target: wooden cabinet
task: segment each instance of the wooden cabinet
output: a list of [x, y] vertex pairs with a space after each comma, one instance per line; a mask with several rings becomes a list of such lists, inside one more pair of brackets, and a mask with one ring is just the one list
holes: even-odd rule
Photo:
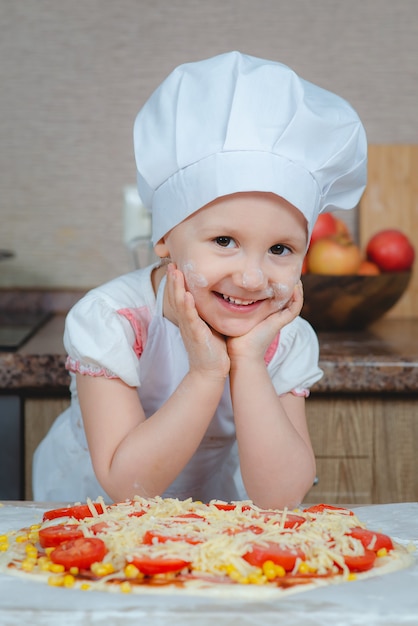
[[26, 398], [24, 402], [24, 443], [25, 457], [24, 480], [24, 492], [25, 500], [33, 500], [32, 487], [32, 459], [37, 446], [46, 434], [54, 421], [63, 410], [68, 407], [70, 402], [68, 398]]
[[[306, 502], [347, 503], [360, 504], [408, 501], [418, 501], [418, 407], [417, 396], [393, 394], [370, 395], [314, 394], [307, 401], [308, 422], [317, 461], [318, 484], [312, 488], [305, 499]], [[24, 404], [25, 473], [25, 499], [33, 499], [31, 486], [33, 453], [55, 419], [69, 404], [69, 398], [26, 398]]]
[[418, 457], [416, 448], [418, 440], [418, 412], [417, 395], [380, 394], [382, 395], [311, 395], [307, 402], [308, 423], [317, 460], [318, 484], [313, 487], [305, 498], [305, 502], [352, 503], [383, 503], [418, 500]]

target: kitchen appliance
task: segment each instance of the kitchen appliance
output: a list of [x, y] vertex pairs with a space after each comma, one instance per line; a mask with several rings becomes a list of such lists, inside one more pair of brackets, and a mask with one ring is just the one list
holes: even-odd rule
[[0, 351], [15, 351], [25, 343], [52, 315], [50, 312], [41, 310], [39, 311], [33, 311], [6, 309], [0, 311]]

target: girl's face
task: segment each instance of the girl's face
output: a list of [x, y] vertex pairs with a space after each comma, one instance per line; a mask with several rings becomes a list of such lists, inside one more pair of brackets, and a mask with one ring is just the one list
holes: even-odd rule
[[175, 227], [156, 245], [156, 252], [162, 257], [168, 256], [184, 274], [187, 288], [193, 295], [198, 313], [207, 324], [222, 335], [234, 337], [245, 334], [268, 316], [284, 307], [291, 297], [295, 286], [300, 278], [302, 265], [307, 246], [307, 223], [302, 213], [285, 200], [273, 194], [257, 192], [245, 192], [222, 197], [205, 206]]

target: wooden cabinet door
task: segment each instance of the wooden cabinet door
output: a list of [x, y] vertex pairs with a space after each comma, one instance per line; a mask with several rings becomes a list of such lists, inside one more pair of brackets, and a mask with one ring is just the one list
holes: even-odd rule
[[350, 397], [325, 396], [325, 397], [312, 395], [307, 401], [308, 424], [317, 463], [317, 483], [306, 496], [305, 501], [311, 503], [368, 503], [372, 502], [373, 480], [372, 468], [373, 458], [373, 415], [363, 401]]
[[32, 500], [32, 463], [33, 455], [37, 446], [47, 433], [53, 422], [69, 405], [70, 401], [66, 398], [31, 398], [24, 401], [24, 439], [25, 461], [25, 482], [24, 492], [26, 500]]

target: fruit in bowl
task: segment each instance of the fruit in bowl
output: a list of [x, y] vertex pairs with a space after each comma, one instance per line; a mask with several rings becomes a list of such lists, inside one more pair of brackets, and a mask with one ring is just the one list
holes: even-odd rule
[[333, 229], [329, 213], [326, 222], [320, 217], [315, 225], [303, 269], [302, 281], [304, 288], [304, 304], [301, 314], [317, 331], [336, 330], [361, 330], [384, 315], [400, 298], [408, 287], [415, 256], [415, 251], [407, 236], [397, 229], [388, 229], [380, 231], [371, 237], [363, 252], [353, 240], [347, 228], [342, 227], [336, 217]]
[[348, 275], [332, 275], [306, 274], [302, 276], [302, 280], [304, 291], [304, 303], [301, 314], [317, 331], [354, 330], [362, 330], [380, 318], [394, 306], [406, 290], [411, 276], [411, 272], [381, 273], [373, 275], [352, 274]]

